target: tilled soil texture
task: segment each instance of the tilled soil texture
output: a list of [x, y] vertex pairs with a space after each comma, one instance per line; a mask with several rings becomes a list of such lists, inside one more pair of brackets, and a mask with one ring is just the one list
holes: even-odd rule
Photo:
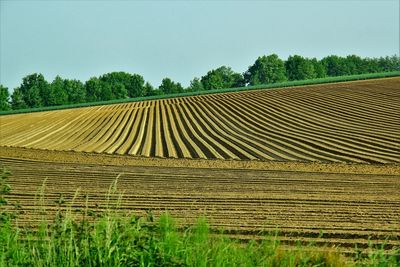
[[19, 147], [64, 151], [90, 152], [164, 158], [260, 160], [306, 162], [399, 163], [400, 157], [400, 77], [391, 78], [270, 90], [261, 90], [216, 94], [84, 108], [25, 114], [0, 116], [0, 146]]
[[205, 215], [213, 229], [223, 229], [224, 233], [245, 240], [251, 238], [262, 238], [264, 233], [274, 233], [277, 229], [280, 240], [292, 244], [297, 240], [314, 241], [319, 245], [340, 246], [346, 249], [352, 249], [356, 246], [367, 248], [370, 241], [375, 244], [386, 244], [387, 249], [400, 245], [400, 175], [339, 173], [325, 172], [286, 171], [254, 169], [173, 167], [159, 166], [117, 166], [88, 163], [34, 161], [25, 159], [15, 159], [2, 157], [0, 161], [0, 166], [9, 168], [12, 173], [9, 182], [12, 188], [12, 193], [8, 198], [10, 203], [20, 202], [22, 209], [18, 219], [20, 224], [33, 225], [44, 218], [52, 220], [57, 210], [70, 207], [77, 218], [83, 218], [83, 210], [97, 212], [107, 207], [107, 193], [111, 184], [117, 180], [118, 193], [124, 194], [119, 209], [125, 214], [145, 215], [150, 209], [155, 216], [168, 211], [183, 225], [191, 224], [197, 218]]

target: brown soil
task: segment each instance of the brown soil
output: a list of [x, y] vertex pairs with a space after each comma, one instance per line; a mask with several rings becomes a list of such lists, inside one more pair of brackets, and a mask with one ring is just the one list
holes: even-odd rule
[[[123, 200], [118, 209], [127, 214], [144, 215], [149, 209], [157, 216], [162, 213], [169, 212], [183, 225], [192, 224], [199, 216], [206, 216], [213, 229], [223, 229], [226, 234], [244, 240], [272, 232], [278, 229], [280, 238], [286, 243], [291, 244], [297, 240], [305, 242], [314, 242], [319, 245], [339, 246], [348, 248], [367, 247], [370, 241], [375, 244], [386, 244], [387, 249], [400, 245], [400, 183], [399, 166], [377, 165], [314, 164], [247, 161], [168, 160], [67, 152], [54, 152], [29, 149], [1, 148], [0, 159], [0, 167], [5, 167], [11, 170], [10, 184], [13, 192], [9, 197], [10, 203], [21, 202], [23, 212], [19, 216], [19, 224], [33, 225], [44, 217], [52, 220], [57, 210], [71, 207], [74, 215], [83, 219], [82, 211], [91, 210], [96, 212], [107, 208], [106, 196], [112, 183], [118, 179], [118, 194], [123, 194]], [[67, 201], [60, 207], [57, 203], [61, 195]], [[117, 195], [111, 195], [111, 199], [116, 199]]]
[[367, 174], [377, 174], [400, 175], [400, 164], [360, 164], [338, 163], [326, 163], [314, 162], [310, 163], [302, 162], [289, 162], [250, 160], [246, 161], [242, 160], [213, 160], [191, 159], [176, 159], [145, 157], [138, 157], [127, 155], [112, 155], [97, 153], [93, 153], [54, 151], [24, 148], [0, 147], [0, 158], [24, 159], [65, 163], [71, 163], [122, 166], [149, 166], [172, 167], [199, 168], [239, 169], [260, 170], [305, 171], [303, 172], [342, 173]]

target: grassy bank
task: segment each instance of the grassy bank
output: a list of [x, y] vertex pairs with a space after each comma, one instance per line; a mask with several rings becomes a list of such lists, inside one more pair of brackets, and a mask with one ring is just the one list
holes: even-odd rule
[[187, 92], [176, 94], [172, 94], [162, 95], [143, 97], [122, 99], [106, 101], [93, 102], [76, 104], [56, 106], [45, 107], [14, 110], [4, 111], [0, 111], [0, 115], [4, 115], [25, 113], [45, 111], [58, 110], [76, 108], [124, 103], [151, 100], [175, 98], [189, 96], [230, 92], [235, 92], [251, 90], [266, 89], [282, 88], [286, 87], [299, 86], [319, 84], [350, 81], [371, 79], [391, 77], [400, 76], [400, 71], [393, 72], [373, 73], [355, 75], [343, 76], [320, 78], [308, 80], [294, 81], [290, 81], [278, 83], [261, 85], [242, 87], [199, 91], [191, 92]]
[[199, 219], [197, 224], [184, 230], [178, 230], [170, 216], [164, 215], [156, 220], [150, 215], [143, 217], [123, 217], [107, 212], [92, 220], [75, 220], [71, 214], [59, 214], [52, 224], [48, 224], [44, 220], [37, 231], [20, 228], [10, 222], [3, 222], [0, 227], [0, 266], [399, 266], [400, 262], [399, 256], [388, 255], [382, 250], [375, 251], [365, 257], [353, 256], [344, 256], [334, 249], [322, 251], [311, 245], [294, 247], [290, 249], [280, 244], [279, 240], [273, 236], [266, 237], [264, 241], [258, 242], [252, 241], [244, 244], [232, 239], [227, 238], [222, 235], [213, 236], [205, 219]]
[[54, 219], [46, 216], [46, 207], [40, 206], [44, 193], [44, 186], [39, 192], [39, 207], [36, 215], [30, 218], [39, 219], [34, 227], [19, 226], [18, 203], [8, 203], [7, 198], [12, 189], [7, 183], [8, 173], [3, 170], [0, 181], [0, 266], [398, 266], [400, 262], [400, 251], [392, 251], [390, 255], [382, 249], [371, 250], [367, 255], [344, 256], [339, 250], [331, 248], [322, 249], [311, 244], [288, 247], [280, 243], [276, 234], [267, 235], [262, 241], [251, 241], [243, 243], [222, 234], [215, 235], [204, 218], [200, 218], [195, 225], [179, 229], [172, 218], [167, 213], [156, 218], [149, 210], [146, 216], [140, 216], [122, 214], [117, 210], [123, 198], [117, 193], [116, 182], [110, 188], [109, 193], [105, 196], [106, 206], [102, 211], [93, 211], [87, 207], [78, 211], [73, 208], [74, 198], [67, 206], [64, 198], [58, 199], [59, 209]]

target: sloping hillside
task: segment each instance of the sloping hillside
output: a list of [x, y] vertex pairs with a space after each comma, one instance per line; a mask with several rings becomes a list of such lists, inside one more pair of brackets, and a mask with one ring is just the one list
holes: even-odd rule
[[197, 96], [75, 109], [14, 115], [1, 116], [0, 146], [26, 147], [39, 149], [124, 154], [139, 156], [154, 157], [263, 160], [380, 163], [400, 162], [400, 77], [392, 78], [271, 90], [262, 90]]

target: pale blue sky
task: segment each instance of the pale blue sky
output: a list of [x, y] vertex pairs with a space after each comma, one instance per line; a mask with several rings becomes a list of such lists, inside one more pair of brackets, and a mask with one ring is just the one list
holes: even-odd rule
[[283, 59], [292, 54], [319, 58], [332, 54], [343, 55], [354, 54], [371, 57], [399, 54], [399, 1], [219, 1], [19, 1], [1, 1], [0, 22], [0, 83], [12, 89], [20, 84], [22, 77], [35, 72], [41, 72], [49, 82], [58, 74], [65, 78], [76, 78], [84, 81], [91, 77], [114, 71], [124, 71], [141, 74], [156, 87], [164, 77], [169, 77], [187, 86], [192, 78], [204, 75], [207, 71], [222, 65], [231, 66], [235, 71], [244, 72], [260, 55], [276, 53]]

